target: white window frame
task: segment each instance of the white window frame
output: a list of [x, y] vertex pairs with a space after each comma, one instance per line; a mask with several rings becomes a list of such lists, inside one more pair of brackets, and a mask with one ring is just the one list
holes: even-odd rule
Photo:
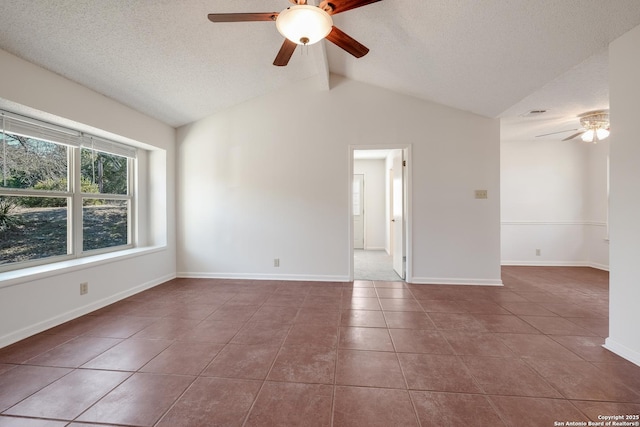
[[[137, 173], [137, 149], [117, 142], [82, 133], [77, 131], [8, 112], [0, 111], [0, 131], [2, 135], [0, 142], [4, 146], [4, 132], [13, 133], [6, 125], [10, 122], [23, 131], [19, 134], [27, 134], [32, 138], [67, 146], [67, 177], [68, 187], [66, 192], [0, 187], [0, 196], [16, 197], [41, 196], [67, 199], [67, 254], [5, 264], [0, 266], [0, 272], [16, 270], [90, 256], [127, 250], [136, 247], [136, 204], [135, 184]], [[127, 205], [127, 244], [88, 250], [83, 250], [83, 202], [84, 198], [126, 201]], [[81, 193], [81, 149], [87, 149], [125, 157], [127, 164], [127, 194], [91, 193]], [[0, 169], [7, 166], [0, 164]]]

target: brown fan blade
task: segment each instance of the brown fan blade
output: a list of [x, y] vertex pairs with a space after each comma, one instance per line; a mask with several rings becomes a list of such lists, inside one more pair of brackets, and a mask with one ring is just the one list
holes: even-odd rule
[[273, 12], [271, 13], [214, 13], [208, 14], [208, 19], [213, 22], [217, 23], [224, 22], [236, 22], [259, 21], [275, 21], [275, 20], [279, 14], [278, 12]]
[[562, 140], [563, 141], [567, 141], [579, 136], [586, 132], [586, 130], [582, 130]]
[[326, 37], [327, 41], [328, 40], [357, 58], [365, 56], [369, 51], [369, 49], [345, 33], [333, 25], [332, 30]]
[[285, 66], [287, 65], [297, 46], [297, 44], [285, 38], [285, 39], [272, 65], [279, 66]]
[[320, 3], [319, 7], [325, 10], [330, 14], [335, 14], [343, 12], [377, 2], [382, 0], [325, 0]]

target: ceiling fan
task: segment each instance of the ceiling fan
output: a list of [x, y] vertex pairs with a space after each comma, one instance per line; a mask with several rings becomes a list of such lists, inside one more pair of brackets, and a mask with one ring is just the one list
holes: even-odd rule
[[581, 129], [577, 128], [535, 136], [540, 137], [578, 130], [578, 132], [562, 140], [565, 141], [581, 136], [582, 141], [595, 143], [608, 137], [610, 133], [609, 114], [609, 110], [596, 110], [594, 111], [590, 111], [577, 116], [580, 119]]
[[317, 6], [307, 5], [307, 0], [289, 0], [294, 5], [280, 12], [264, 13], [214, 13], [208, 14], [208, 19], [214, 23], [256, 21], [275, 21], [277, 29], [285, 38], [284, 42], [273, 63], [277, 66], [286, 66], [298, 45], [307, 45], [315, 43], [325, 38], [336, 45], [357, 58], [362, 57], [368, 53], [369, 49], [333, 25], [332, 15], [377, 2], [382, 0], [324, 0]]

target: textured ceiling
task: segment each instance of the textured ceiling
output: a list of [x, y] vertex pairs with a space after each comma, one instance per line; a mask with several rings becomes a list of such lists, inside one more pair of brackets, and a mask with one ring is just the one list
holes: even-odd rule
[[297, 51], [286, 68], [271, 65], [283, 40], [272, 22], [213, 24], [206, 19], [209, 12], [277, 12], [291, 5], [287, 0], [55, 0], [0, 0], [0, 48], [58, 73], [173, 126], [185, 124], [262, 94], [273, 92], [296, 81], [319, 75], [326, 81], [328, 71], [353, 79], [509, 122], [526, 103], [557, 103], [553, 108], [571, 116], [583, 112], [564, 107], [563, 102], [586, 109], [600, 108], [601, 96], [590, 96], [591, 86], [561, 89], [564, 99], [535, 99], [537, 91], [559, 92], [553, 85], [572, 84], [571, 73], [577, 73], [607, 92], [606, 74], [592, 64], [598, 76], [588, 75], [590, 57], [601, 60], [608, 43], [640, 23], [640, 0], [386, 0], [334, 16], [334, 24], [372, 50], [365, 58], [355, 59], [326, 41]]
[[[576, 133], [580, 126], [578, 115], [589, 111], [605, 109], [609, 109], [608, 64], [608, 51], [606, 48], [579, 64], [512, 106], [501, 114], [501, 137], [502, 141], [543, 140], [561, 140]], [[528, 111], [545, 109], [546, 113], [527, 116], [522, 116]]]

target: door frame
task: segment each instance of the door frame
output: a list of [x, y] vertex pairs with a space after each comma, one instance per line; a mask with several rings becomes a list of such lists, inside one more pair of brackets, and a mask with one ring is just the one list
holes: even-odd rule
[[380, 145], [349, 145], [348, 160], [348, 173], [347, 186], [348, 202], [345, 214], [347, 218], [348, 242], [348, 252], [349, 280], [354, 281], [354, 243], [353, 245], [354, 233], [352, 219], [353, 194], [354, 151], [359, 150], [377, 150], [384, 149], [393, 150], [398, 149], [403, 150], [406, 165], [403, 169], [404, 179], [404, 243], [406, 260], [405, 267], [405, 282], [412, 283], [412, 227], [412, 172], [411, 174], [412, 161], [411, 144], [382, 144]]
[[[366, 227], [365, 208], [364, 203], [365, 205], [365, 196], [364, 192], [365, 182], [365, 174], [353, 174], [353, 175], [354, 179], [357, 176], [361, 176], [360, 185], [359, 191], [360, 191], [360, 212], [362, 232], [362, 249], [366, 249]], [[354, 226], [354, 250], [355, 248], [355, 231], [356, 231]], [[354, 221], [352, 216], [352, 218], [352, 224]]]

